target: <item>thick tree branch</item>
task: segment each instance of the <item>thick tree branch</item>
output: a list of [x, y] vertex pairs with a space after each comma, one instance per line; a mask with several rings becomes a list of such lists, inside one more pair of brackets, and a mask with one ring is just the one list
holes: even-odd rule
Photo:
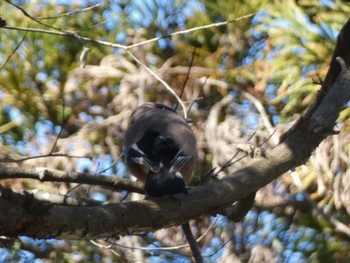
[[104, 203], [103, 202], [83, 197], [74, 196], [68, 195], [63, 195], [52, 193], [47, 192], [35, 189], [35, 190], [26, 191], [31, 194], [32, 194], [35, 199], [39, 201], [43, 201], [52, 204], [70, 206], [94, 206], [101, 205]]
[[340, 57], [345, 61], [345, 64], [350, 65], [350, 49], [348, 48], [350, 41], [350, 18], [345, 24], [338, 35], [335, 49], [333, 53], [329, 68], [324, 81], [321, 88], [316, 97], [314, 101], [303, 114], [287, 132], [281, 136], [280, 141], [282, 141], [291, 134], [295, 132], [296, 130], [305, 128], [309, 120], [334, 83], [338, 77], [341, 71], [341, 67], [335, 58]]
[[188, 195], [177, 195], [176, 199], [167, 197], [117, 204], [110, 204], [92, 207], [72, 207], [52, 205], [48, 205], [35, 199], [29, 193], [19, 194], [6, 189], [0, 189], [1, 196], [0, 201], [0, 235], [14, 236], [25, 235], [37, 238], [45, 238], [54, 237], [66, 239], [91, 239], [123, 235], [143, 231], [153, 230], [184, 222], [204, 214], [212, 214], [257, 190], [269, 183], [285, 172], [305, 162], [310, 156], [312, 152], [326, 136], [332, 133], [337, 118], [344, 104], [350, 100], [350, 71], [343, 68], [343, 71], [312, 115], [306, 125], [296, 130], [281, 143], [274, 148], [267, 157], [255, 158], [244, 168], [221, 180], [212, 180], [201, 186], [192, 188]]

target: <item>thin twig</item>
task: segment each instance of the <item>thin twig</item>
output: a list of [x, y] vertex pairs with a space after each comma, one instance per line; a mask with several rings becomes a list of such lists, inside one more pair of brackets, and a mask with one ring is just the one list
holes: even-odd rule
[[76, 33], [78, 33], [88, 31], [92, 29], [100, 26], [105, 24], [107, 22], [104, 20], [102, 21], [97, 23], [90, 26], [86, 28], [84, 28], [80, 30], [76, 31]]
[[[134, 247], [123, 245], [114, 242], [110, 245], [128, 249], [134, 249], [146, 251], [158, 251], [156, 250], [163, 251], [167, 251], [176, 250], [188, 247], [190, 246], [187, 244], [175, 246], [157, 247], [152, 248], [148, 247]], [[203, 239], [208, 235], [208, 232], [212, 230], [216, 224], [220, 216], [217, 216], [214, 221], [208, 228], [196, 241], [199, 242]], [[103, 240], [106, 242], [110, 242], [111, 241]]]
[[51, 157], [58, 157], [77, 158], [81, 159], [85, 158], [89, 159], [93, 158], [90, 156], [86, 156], [70, 155], [63, 153], [50, 153], [52, 154], [47, 154], [34, 156], [30, 156], [17, 159], [7, 158], [0, 158], [0, 163], [21, 163], [29, 160], [36, 159]]
[[98, 174], [102, 174], [113, 167], [118, 161], [120, 161], [123, 156], [123, 154], [122, 154], [114, 160], [113, 161], [111, 164], [111, 165], [104, 169], [98, 172]]
[[130, 49], [142, 45], [154, 42], [164, 38], [169, 38], [178, 35], [180, 35], [200, 30], [206, 29], [223, 26], [241, 20], [254, 16], [257, 13], [250, 13], [252, 14], [245, 15], [235, 19], [216, 23], [213, 23], [206, 25], [195, 27], [188, 29], [178, 31], [171, 34], [153, 38], [127, 46], [126, 49]]
[[4, 67], [11, 58], [15, 53], [24, 41], [27, 35], [28, 31], [26, 31], [22, 39], [21, 40], [10, 55], [7, 58], [4, 63], [0, 66], [0, 70]]
[[[196, 50], [197, 47], [195, 46], [193, 51], [192, 54], [191, 60], [188, 69], [186, 76], [185, 81], [182, 88], [181, 92], [179, 96], [181, 98], [185, 89], [187, 83], [189, 79], [190, 72], [193, 64]], [[177, 102], [174, 108], [175, 112], [176, 110], [177, 112], [178, 104]]]
[[7, 158], [0, 158], [0, 163], [19, 163], [30, 160], [35, 159], [51, 157], [57, 157], [76, 158], [86, 158], [90, 159], [93, 157], [87, 156], [80, 156], [70, 155], [59, 153], [53, 153], [49, 154], [36, 156], [33, 156], [25, 157], [17, 159]]
[[263, 146], [265, 144], [273, 137], [276, 132], [276, 129], [274, 129], [272, 133], [261, 143], [260, 142], [259, 147]]
[[21, 11], [25, 16], [39, 24], [46, 27], [57, 30], [65, 32], [65, 31], [57, 27], [52, 26], [48, 24], [44, 23], [32, 16], [25, 10], [21, 7], [15, 4], [8, 0], [4, 0], [9, 4], [12, 5]]
[[130, 52], [127, 50], [139, 46], [157, 41], [160, 39], [188, 33], [199, 30], [222, 26], [247, 18], [251, 17], [256, 13], [252, 13], [235, 19], [222, 22], [214, 23], [202, 26], [195, 27], [190, 29], [182, 30], [173, 33], [165, 36], [162, 36], [140, 42], [127, 46], [104, 41], [97, 40], [85, 37], [80, 36], [77, 32], [67, 31], [52, 26], [44, 23], [29, 14], [29, 13], [19, 6], [14, 4], [8, 0], [4, 0], [8, 3], [14, 6], [20, 10], [23, 14], [41, 25], [54, 29], [59, 31], [46, 30], [44, 29], [23, 28], [19, 27], [3, 27], [11, 30], [25, 30], [29, 32], [38, 32], [42, 33], [58, 35], [63, 36], [73, 37], [77, 39], [84, 45], [84, 42], [90, 42], [96, 44], [103, 45], [115, 48], [119, 48], [124, 50], [138, 63], [142, 66], [154, 77], [163, 84], [170, 93], [175, 97], [177, 101], [181, 106], [183, 110], [184, 118], [187, 118], [187, 112], [186, 107], [183, 102], [180, 98], [169, 85], [158, 76], [148, 67], [138, 59]]
[[71, 192], [75, 190], [83, 184], [80, 183], [70, 188], [66, 191], [65, 195], [69, 195]]
[[198, 98], [188, 101], [190, 104], [188, 108], [187, 114], [189, 114], [194, 104], [198, 101], [203, 100], [203, 97], [196, 97]]
[[148, 72], [154, 77], [161, 83], [162, 83], [167, 90], [175, 97], [177, 101], [181, 106], [183, 110], [184, 118], [187, 118], [187, 111], [186, 107], [184, 103], [181, 99], [171, 87], [162, 79], [148, 67], [136, 57], [130, 52], [131, 51], [126, 50], [127, 54], [130, 56], [140, 65]]
[[141, 46], [146, 44], [155, 42], [163, 38], [172, 37], [178, 35], [180, 35], [199, 30], [207, 29], [226, 25], [243, 19], [249, 18], [255, 15], [255, 12], [250, 14], [246, 15], [233, 20], [223, 21], [225, 22], [214, 23], [202, 26], [195, 27], [190, 29], [182, 30], [173, 33], [168, 35], [164, 36], [157, 37], [136, 43], [135, 44], [127, 45], [118, 44], [106, 41], [96, 40], [91, 38], [80, 36], [72, 32], [67, 31], [63, 32], [59, 31], [48, 30], [37, 28], [30, 28], [18, 27], [4, 26], [3, 28], [14, 30], [34, 32], [57, 35], [62, 36], [75, 37], [87, 42], [91, 42], [92, 43], [121, 49], [126, 50]]
[[62, 122], [61, 124], [59, 133], [58, 133], [54, 143], [51, 149], [51, 150], [48, 155], [50, 156], [54, 153], [53, 152], [57, 145], [58, 140], [61, 135], [63, 131], [64, 122], [65, 114], [65, 102], [63, 97], [62, 99]]
[[79, 14], [85, 12], [89, 11], [102, 5], [99, 3], [94, 5], [93, 5], [80, 10], [76, 10], [76, 11], [69, 12], [55, 16], [47, 17], [36, 17], [34, 18], [44, 20], [55, 19], [60, 18], [67, 17]]
[[[84, 41], [82, 37], [79, 34], [78, 36], [78, 32], [85, 31], [83, 30], [85, 29], [76, 32], [72, 31], [65, 30], [61, 28], [57, 27], [41, 22], [38, 18], [33, 16], [30, 14], [25, 10], [24, 9], [8, 0], [4, 0], [8, 3], [14, 6], [18, 9], [27, 17], [33, 21], [43, 26], [56, 30], [63, 32], [64, 33], [68, 35], [66, 36], [73, 36], [78, 40], [84, 45]], [[88, 30], [96, 26], [97, 25], [93, 25], [93, 26], [85, 30]]]
[[23, 31], [34, 32], [40, 33], [49, 34], [67, 37], [71, 37], [76, 38], [83, 41], [92, 43], [98, 45], [108, 46], [108, 47], [124, 49], [124, 50], [128, 49], [128, 47], [124, 45], [113, 43], [106, 41], [97, 40], [90, 38], [81, 36], [76, 33], [72, 32], [65, 31], [65, 32], [50, 30], [38, 28], [15, 27], [8, 26], [4, 26], [3, 28], [11, 30]]
[[223, 243], [220, 247], [216, 249], [213, 253], [202, 256], [204, 257], [211, 257], [218, 253], [218, 252], [226, 246], [229, 242], [233, 240], [234, 236], [231, 236], [228, 240]]

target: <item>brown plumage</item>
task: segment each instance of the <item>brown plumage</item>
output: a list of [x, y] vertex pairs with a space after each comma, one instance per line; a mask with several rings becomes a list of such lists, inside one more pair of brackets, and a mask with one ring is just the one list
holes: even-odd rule
[[[124, 152], [127, 166], [131, 174], [146, 184], [145, 190], [146, 194], [152, 196], [149, 190], [150, 188], [169, 187], [173, 189], [156, 189], [152, 192], [157, 196], [180, 193], [188, 193], [181, 181], [181, 177], [184, 182], [188, 181], [193, 172], [196, 155], [196, 140], [194, 135], [186, 120], [169, 107], [158, 103], [145, 103], [136, 109], [132, 114], [130, 118], [130, 124], [125, 136]], [[160, 181], [158, 185], [156, 181]]]
[[[129, 127], [125, 135], [124, 153], [128, 170], [139, 180], [145, 183], [145, 194], [150, 197], [153, 197], [183, 193], [187, 194], [187, 188], [185, 184], [188, 181], [192, 174], [196, 157], [196, 140], [193, 132], [189, 126], [188, 121], [179, 115], [173, 110], [165, 105], [157, 103], [145, 103], [136, 109], [131, 115]], [[190, 245], [195, 261], [199, 263], [203, 262], [199, 248], [190, 228], [189, 222], [181, 225], [185, 235]]]

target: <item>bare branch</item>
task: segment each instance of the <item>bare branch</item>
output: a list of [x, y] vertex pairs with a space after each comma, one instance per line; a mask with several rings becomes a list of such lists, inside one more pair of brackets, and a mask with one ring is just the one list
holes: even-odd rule
[[189, 29], [183, 30], [178, 31], [171, 34], [154, 38], [136, 43], [135, 44], [127, 45], [118, 44], [106, 41], [102, 41], [93, 39], [86, 37], [81, 36], [76, 33], [71, 32], [67, 31], [62, 32], [37, 28], [28, 28], [18, 27], [4, 26], [3, 28], [14, 30], [43, 33], [48, 34], [52, 34], [60, 36], [73, 37], [77, 38], [82, 41], [89, 42], [96, 44], [110, 47], [115, 48], [119, 48], [125, 50], [131, 49], [143, 45], [155, 42], [163, 38], [167, 38], [192, 32], [205, 29], [227, 25], [236, 22], [240, 20], [249, 18], [255, 15], [255, 12], [250, 14], [246, 15], [233, 20], [223, 21], [225, 22], [214, 23]]
[[141, 184], [125, 179], [113, 176], [106, 176], [93, 174], [72, 172], [68, 172], [52, 169], [42, 167], [32, 168], [24, 168], [0, 167], [0, 179], [21, 178], [25, 178], [39, 180], [43, 182], [63, 182], [83, 184], [104, 186], [112, 189], [115, 191], [128, 191], [132, 192], [143, 193], [143, 188]]
[[68, 31], [63, 32], [51, 30], [42, 29], [38, 28], [30, 28], [18, 27], [4, 26], [3, 28], [11, 30], [34, 32], [35, 32], [60, 36], [68, 37], [72, 37], [84, 42], [89, 42], [93, 44], [101, 45], [110, 47], [114, 48], [127, 49], [127, 46], [106, 41], [97, 40], [86, 37], [80, 36], [79, 34], [72, 32], [66, 32]]
[[[27, 194], [18, 194], [4, 188], [0, 189], [0, 235], [14, 236], [21, 235], [27, 235], [35, 238], [58, 237], [66, 239], [97, 239], [107, 237], [115, 237], [140, 231], [154, 230], [176, 224], [180, 224], [204, 214], [214, 214], [227, 206], [268, 184], [282, 174], [299, 165], [309, 158], [312, 152], [327, 135], [327, 131], [334, 125], [343, 104], [350, 100], [350, 71], [346, 70], [337, 80], [311, 118], [307, 129], [298, 130], [273, 149], [267, 157], [255, 158], [250, 161], [247, 166], [220, 180], [209, 180], [206, 184], [192, 188], [188, 195], [176, 194], [176, 200], [170, 197], [154, 198], [150, 200], [131, 201], [120, 204], [110, 204], [92, 207], [69, 207], [52, 205], [48, 206]], [[103, 180], [108, 182], [104, 183], [110, 186], [112, 180], [108, 177], [102, 177], [76, 173], [52, 172], [48, 169], [31, 169], [32, 175], [19, 168], [15, 169], [2, 168], [1, 175], [12, 174], [17, 177], [22, 174], [26, 178], [30, 177], [46, 179], [56, 174], [56, 181], [58, 175], [66, 181], [67, 175], [70, 181], [78, 181], [73, 178], [84, 178], [84, 183], [91, 182], [102, 185]], [[327, 116], [324, 115], [324, 109], [327, 109]]]
[[81, 156], [69, 155], [61, 153], [50, 153], [50, 154], [34, 156], [30, 156], [17, 159], [10, 158], [6, 157], [4, 158], [0, 158], [0, 163], [19, 163], [34, 159], [44, 158], [53, 157], [58, 157], [77, 158], [86, 158], [90, 159], [93, 157], [85, 156]]
[[187, 118], [187, 110], [185, 105], [181, 98], [177, 95], [175, 91], [162, 79], [148, 67], [131, 53], [131, 52], [127, 50], [126, 52], [139, 64], [146, 69], [147, 73], [148, 72], [160, 82], [161, 82], [166, 89], [175, 97], [177, 101], [181, 106], [183, 110], [184, 118]]
[[26, 31], [22, 39], [21, 40], [12, 52], [7, 58], [4, 63], [0, 66], [0, 70], [2, 69], [16, 52], [21, 45], [24, 41], [27, 35], [28, 31]]
[[34, 17], [37, 19], [47, 20], [52, 19], [56, 19], [60, 18], [67, 17], [75, 15], [89, 11], [98, 7], [102, 5], [99, 3], [94, 5], [93, 5], [80, 10], [76, 10], [76, 11], [69, 12], [55, 16], [45, 17]]
[[15, 4], [8, 0], [5, 0], [5, 2], [10, 3], [8, 4], [12, 5], [18, 9], [27, 17], [37, 23], [43, 26], [53, 29], [61, 31], [65, 31], [61, 29], [47, 24], [40, 21], [34, 17], [32, 16], [25, 10], [21, 7]]
[[65, 114], [65, 102], [63, 97], [62, 100], [62, 114], [61, 121], [62, 121], [59, 133], [57, 135], [53, 145], [51, 149], [51, 150], [48, 155], [52, 155], [54, 150], [55, 149], [60, 136], [61, 136], [61, 135], [63, 131], [64, 122]]
[[[193, 64], [196, 51], [196, 48], [198, 47], [195, 46], [193, 51], [192, 54], [191, 60], [189, 65], [185, 80], [185, 81], [182, 88], [181, 92], [179, 96], [181, 98], [185, 89], [187, 83], [189, 79], [190, 72]], [[175, 111], [177, 111], [178, 105], [178, 103], [177, 103], [174, 108]], [[189, 108], [188, 111], [189, 113]]]
[[154, 38], [137, 43], [127, 46], [127, 49], [129, 49], [140, 46], [145, 44], [152, 43], [164, 38], [168, 38], [179, 35], [185, 34], [196, 31], [206, 29], [223, 26], [227, 25], [234, 22], [253, 17], [256, 13], [251, 13], [232, 20], [222, 21], [224, 22], [212, 23], [207, 25], [195, 27], [188, 29], [178, 31], [171, 34]]
[[316, 98], [313, 102], [297, 121], [293, 125], [288, 131], [281, 135], [280, 141], [282, 141], [296, 130], [308, 123], [309, 120], [330, 89], [330, 88], [335, 82], [339, 76], [341, 72], [341, 66], [337, 60], [337, 57], [341, 57], [344, 61], [344, 64], [350, 64], [350, 49], [348, 48], [350, 41], [350, 19], [349, 19], [342, 28], [339, 34], [338, 34], [336, 46], [334, 51], [332, 57], [329, 68], [324, 81], [323, 80], [321, 90], [317, 94]]
[[[77, 39], [82, 43], [86, 42], [90, 42], [96, 44], [103, 45], [115, 48], [119, 48], [124, 50], [139, 64], [143, 67], [154, 77], [165, 86], [166, 89], [175, 97], [177, 101], [181, 106], [183, 110], [184, 118], [187, 118], [187, 110], [185, 105], [181, 99], [167, 83], [163, 80], [148, 67], [132, 54], [129, 50], [130, 49], [140, 46], [145, 44], [152, 43], [159, 40], [159, 39], [171, 37], [196, 31], [210, 28], [223, 26], [244, 19], [252, 17], [256, 13], [252, 13], [235, 19], [222, 22], [214, 23], [189, 29], [178, 31], [166, 36], [162, 36], [151, 39], [137, 43], [127, 46], [104, 41], [95, 40], [90, 38], [80, 36], [77, 32], [73, 32], [60, 29], [49, 25], [42, 22], [36, 18], [32, 16], [22, 8], [8, 0], [4, 0], [8, 3], [14, 6], [20, 10], [23, 14], [31, 19], [36, 22], [44, 26], [54, 29], [59, 31], [53, 31], [41, 29], [36, 29], [28, 28], [27, 32], [38, 32], [63, 36], [73, 37]], [[24, 28], [16, 27], [5, 27], [4, 28], [15, 30], [24, 30]]]

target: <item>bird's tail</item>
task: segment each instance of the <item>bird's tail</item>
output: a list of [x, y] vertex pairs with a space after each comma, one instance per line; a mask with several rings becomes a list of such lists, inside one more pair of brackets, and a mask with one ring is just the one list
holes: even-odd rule
[[187, 188], [183, 179], [179, 172], [172, 173], [168, 173], [167, 171], [163, 169], [156, 173], [150, 171], [147, 178], [145, 185], [145, 191], [146, 195], [156, 197], [168, 195], [173, 195], [181, 193], [188, 194]]

